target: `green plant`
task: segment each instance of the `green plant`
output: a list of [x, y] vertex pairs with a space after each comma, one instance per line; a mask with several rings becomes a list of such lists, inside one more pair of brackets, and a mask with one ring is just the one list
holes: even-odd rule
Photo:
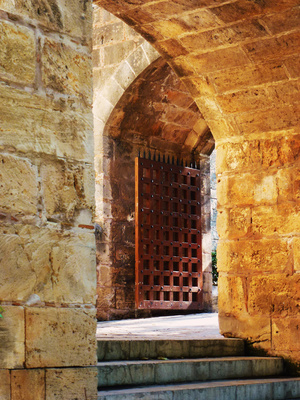
[[2, 312], [3, 314], [4, 310], [0, 305], [0, 318], [3, 318]]
[[218, 279], [217, 262], [217, 255], [216, 251], [213, 251], [211, 255], [212, 255], [212, 277], [213, 285], [216, 286], [218, 285]]

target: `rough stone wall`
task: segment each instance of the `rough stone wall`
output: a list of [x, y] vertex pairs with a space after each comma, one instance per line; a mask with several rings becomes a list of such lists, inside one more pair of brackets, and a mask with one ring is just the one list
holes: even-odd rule
[[219, 213], [218, 226], [220, 238], [218, 261], [220, 273], [220, 297], [219, 302], [221, 331], [227, 335], [243, 337], [272, 354], [282, 355], [296, 362], [300, 362], [299, 334], [299, 295], [300, 291], [299, 264], [299, 199], [298, 194], [299, 156], [299, 93], [300, 65], [299, 61], [300, 23], [299, 0], [287, 0], [283, 2], [242, 0], [213, 1], [165, 0], [158, 1], [96, 0], [105, 8], [114, 13], [144, 35], [169, 62], [189, 88], [216, 140]]
[[217, 189], [216, 168], [216, 151], [214, 150], [211, 155], [210, 158], [210, 176], [211, 198], [211, 224], [212, 246], [212, 251], [216, 251], [219, 237], [218, 238], [217, 227], [217, 194], [216, 187]]
[[0, 325], [0, 400], [50, 400], [95, 399], [97, 382], [96, 374], [95, 317], [95, 297], [96, 275], [94, 235], [92, 221], [94, 210], [93, 134], [91, 106], [92, 101], [91, 30], [92, 7], [90, 2], [82, 0], [24, 1], [0, 0], [0, 104], [0, 197], [0, 303], [4, 310]]

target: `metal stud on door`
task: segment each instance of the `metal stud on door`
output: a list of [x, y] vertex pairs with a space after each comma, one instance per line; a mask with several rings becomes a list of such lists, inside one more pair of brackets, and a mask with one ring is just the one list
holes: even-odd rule
[[165, 163], [144, 158], [136, 158], [135, 172], [136, 202], [136, 306], [140, 309], [188, 309], [199, 310], [203, 309], [203, 302], [202, 289], [203, 285], [202, 266], [201, 227], [200, 173], [198, 169]]

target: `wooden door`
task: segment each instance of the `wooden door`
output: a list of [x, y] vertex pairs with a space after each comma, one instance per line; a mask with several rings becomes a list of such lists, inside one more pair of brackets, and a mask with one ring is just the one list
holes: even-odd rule
[[136, 158], [135, 172], [136, 200], [136, 289], [136, 305], [138, 309], [203, 309], [203, 298], [202, 291], [203, 287], [202, 264], [201, 231], [201, 222], [200, 173], [198, 169], [179, 166], [143, 158]]

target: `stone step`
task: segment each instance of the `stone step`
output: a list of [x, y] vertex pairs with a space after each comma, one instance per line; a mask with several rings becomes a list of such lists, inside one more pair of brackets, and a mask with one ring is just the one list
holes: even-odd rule
[[136, 360], [151, 359], [166, 358], [170, 359], [189, 358], [219, 357], [232, 356], [240, 356], [244, 355], [244, 341], [241, 339], [235, 339], [225, 338], [223, 339], [182, 340], [98, 340], [98, 361], [129, 360]]
[[281, 358], [271, 357], [267, 358], [261, 357], [224, 357], [222, 358], [214, 358], [163, 360], [113, 361], [98, 363], [98, 387], [108, 387], [146, 385], [152, 385], [176, 383], [200, 381], [207, 381], [228, 379], [251, 378], [283, 375], [283, 362]]
[[238, 380], [224, 381], [217, 381], [201, 383], [197, 382], [191, 383], [161, 386], [151, 386], [136, 388], [98, 392], [98, 400], [135, 400], [139, 399], [150, 400], [208, 400], [212, 399], [225, 400], [280, 400], [292, 399], [297, 400], [300, 396], [300, 378], [268, 378], [266, 379]]

